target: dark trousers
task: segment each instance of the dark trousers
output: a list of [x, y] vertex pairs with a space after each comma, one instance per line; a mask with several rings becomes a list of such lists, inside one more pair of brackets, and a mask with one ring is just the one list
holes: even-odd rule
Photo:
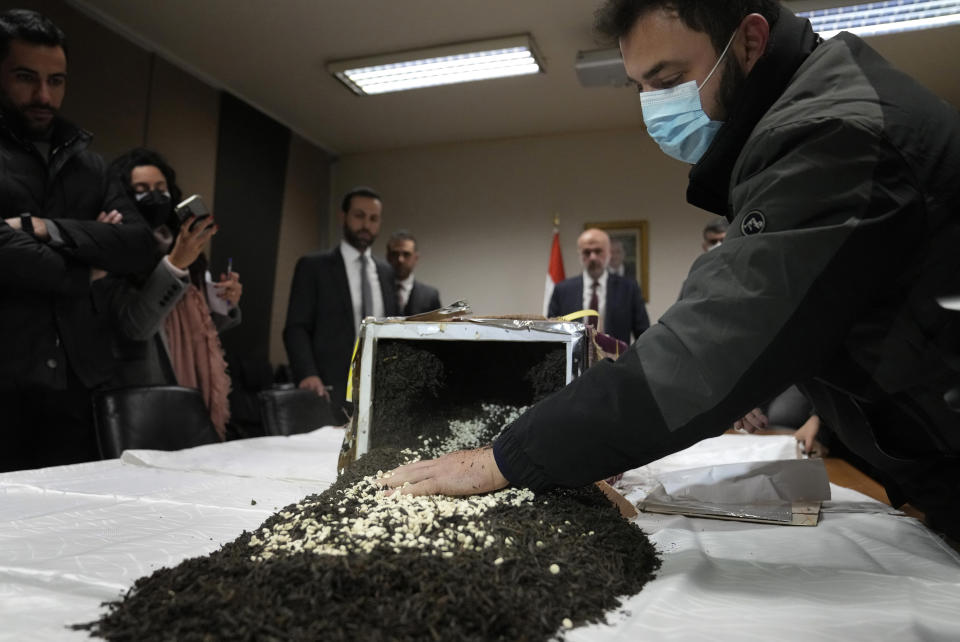
[[67, 390], [0, 390], [0, 472], [86, 462], [100, 459], [94, 427], [90, 392], [72, 377]]

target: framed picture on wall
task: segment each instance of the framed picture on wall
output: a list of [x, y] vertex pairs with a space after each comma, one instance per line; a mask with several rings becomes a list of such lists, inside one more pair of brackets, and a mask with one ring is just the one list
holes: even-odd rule
[[611, 250], [610, 269], [615, 270], [622, 264], [624, 275], [637, 281], [641, 288], [644, 300], [649, 302], [649, 265], [648, 242], [648, 221], [621, 221], [619, 222], [589, 222], [584, 224], [584, 229], [598, 228], [607, 232], [611, 240]]

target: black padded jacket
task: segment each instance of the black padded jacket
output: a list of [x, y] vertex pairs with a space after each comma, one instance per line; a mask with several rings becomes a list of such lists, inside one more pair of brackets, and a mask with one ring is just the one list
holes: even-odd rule
[[535, 488], [581, 485], [644, 464], [723, 432], [738, 418], [798, 381], [804, 383], [816, 409], [844, 442], [874, 467], [895, 503], [910, 501], [938, 520], [946, 531], [960, 532], [953, 505], [960, 494], [960, 419], [944, 398], [960, 384], [960, 314], [939, 307], [937, 298], [960, 293], [960, 118], [958, 111], [894, 69], [860, 39], [845, 33], [823, 43], [807, 23], [784, 9], [773, 27], [767, 51], [746, 79], [743, 97], [700, 162], [691, 169], [687, 200], [732, 221], [724, 244], [694, 261], [678, 301], [616, 362], [603, 362], [519, 418], [493, 445], [497, 462], [508, 481]]
[[[0, 221], [0, 390], [20, 390], [32, 388], [63, 389], [67, 384], [68, 367], [84, 386], [92, 389], [107, 379], [113, 366], [107, 317], [91, 293], [91, 267], [96, 267], [118, 275], [145, 272], [153, 266], [155, 241], [150, 230], [137, 213], [133, 201], [121, 190], [109, 186], [102, 158], [87, 150], [92, 134], [59, 119], [55, 122], [49, 161], [5, 119], [0, 116], [0, 219], [16, 218], [24, 213], [53, 221], [62, 238], [62, 243], [43, 242]], [[94, 221], [100, 212], [116, 209], [124, 215], [124, 222], [116, 226]]]

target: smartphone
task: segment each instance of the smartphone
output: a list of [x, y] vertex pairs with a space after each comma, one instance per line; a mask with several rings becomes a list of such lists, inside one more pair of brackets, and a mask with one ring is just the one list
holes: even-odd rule
[[192, 215], [196, 217], [195, 222], [190, 226], [191, 232], [202, 221], [210, 216], [209, 211], [199, 195], [194, 194], [186, 199], [176, 206], [175, 211], [181, 224]]

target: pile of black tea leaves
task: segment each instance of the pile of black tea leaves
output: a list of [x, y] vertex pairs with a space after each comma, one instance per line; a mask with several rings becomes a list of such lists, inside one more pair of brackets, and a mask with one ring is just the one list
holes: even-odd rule
[[416, 452], [382, 448], [371, 451], [352, 464], [329, 489], [278, 511], [253, 532], [246, 532], [217, 551], [139, 579], [119, 601], [108, 603], [101, 619], [72, 627], [111, 640], [169, 639], [174, 640], [548, 640], [563, 636], [564, 631], [585, 623], [600, 622], [628, 596], [638, 593], [660, 567], [659, 557], [642, 530], [624, 518], [596, 486], [536, 493], [515, 487], [471, 498], [384, 496], [377, 478], [385, 471], [420, 455]]

